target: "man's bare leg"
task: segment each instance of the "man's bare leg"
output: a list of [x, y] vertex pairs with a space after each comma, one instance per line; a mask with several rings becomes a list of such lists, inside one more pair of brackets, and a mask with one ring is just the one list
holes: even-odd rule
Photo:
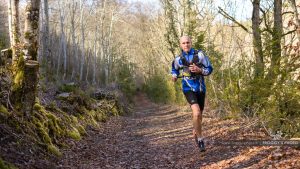
[[191, 106], [193, 114], [193, 122], [194, 130], [196, 135], [195, 136], [195, 140], [197, 144], [200, 149], [201, 152], [204, 152], [205, 151], [205, 147], [204, 142], [202, 136], [202, 109], [201, 111], [198, 104], [194, 104], [192, 105]]
[[197, 138], [202, 138], [202, 110], [201, 112], [200, 108], [198, 104], [193, 104], [192, 106], [191, 104], [192, 112], [192, 116], [193, 120], [191, 121], [193, 121], [194, 133], [195, 134], [197, 135]]

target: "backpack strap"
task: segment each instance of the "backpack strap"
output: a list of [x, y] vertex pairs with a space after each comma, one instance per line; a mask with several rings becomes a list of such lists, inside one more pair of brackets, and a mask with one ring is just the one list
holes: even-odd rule
[[180, 58], [181, 62], [182, 61], [183, 66], [187, 66], [188, 68], [189, 64], [189, 63], [183, 55], [181, 51]]
[[194, 50], [193, 56], [192, 63], [196, 63], [195, 64], [199, 63], [198, 50]]
[[[201, 65], [199, 65], [199, 59], [198, 54], [199, 50], [194, 50], [192, 61], [190, 64], [189, 61], [184, 57], [182, 51], [180, 55], [179, 55], [181, 62], [182, 60], [182, 63], [184, 67], [188, 67], [193, 63], [197, 65], [199, 67], [201, 67]], [[188, 77], [199, 78], [199, 75], [195, 74], [196, 73], [189, 72], [190, 76]], [[189, 70], [185, 68], [184, 70]]]
[[[198, 51], [199, 50], [194, 50], [192, 62], [193, 63], [197, 64], [199, 62]], [[190, 64], [187, 60], [183, 55], [181, 51], [180, 58], [181, 60], [183, 65], [185, 66], [189, 66], [191, 63]]]

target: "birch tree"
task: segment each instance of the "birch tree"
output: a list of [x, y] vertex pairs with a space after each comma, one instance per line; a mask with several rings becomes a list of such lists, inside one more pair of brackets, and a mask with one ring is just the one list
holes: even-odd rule
[[10, 38], [12, 53], [12, 61], [13, 69], [17, 69], [17, 64], [19, 57], [20, 53], [19, 52], [20, 49], [18, 49], [19, 44], [20, 40], [20, 36], [19, 17], [19, 0], [8, 0], [8, 4], [9, 12], [8, 10], [9, 21], [9, 25], [10, 31], [9, 29]]
[[77, 67], [78, 69], [77, 63], [78, 63], [77, 46], [75, 32], [75, 15], [77, 7], [77, 2], [74, 1], [76, 0], [72, 0], [71, 11], [71, 19], [70, 17], [71, 24], [71, 28], [72, 44], [72, 50], [71, 48], [72, 52], [71, 52], [73, 59], [72, 59], [73, 61], [71, 80], [75, 80], [74, 79], [76, 75], [78, 70]]
[[67, 55], [66, 36], [64, 26], [65, 28], [65, 23], [64, 25], [65, 19], [65, 2], [60, 3], [60, 1], [58, 1], [59, 8], [60, 24], [60, 49], [58, 61], [57, 66], [57, 77], [59, 77], [61, 61], [61, 56], [63, 56], [63, 80], [65, 80], [67, 71]]
[[89, 84], [88, 77], [89, 77], [90, 67], [91, 56], [92, 50], [92, 48], [91, 41], [87, 50], [86, 61], [86, 70], [85, 83], [88, 84]]
[[111, 73], [113, 60], [112, 49], [112, 34], [114, 23], [115, 13], [115, 9], [111, 9], [111, 15], [109, 27], [107, 40], [107, 44], [106, 48], [107, 48], [106, 52], [107, 58], [107, 72], [106, 77], [107, 75], [106, 79], [107, 77], [106, 83], [107, 85], [110, 81]]
[[12, 6], [11, 8], [12, 4], [11, 1], [13, 0], [7, 0], [8, 12], [8, 21], [9, 31], [10, 45], [12, 48], [13, 44], [13, 39], [12, 24]]
[[[92, 78], [93, 76], [92, 84], [95, 85], [96, 83], [96, 74], [97, 64], [98, 48], [97, 44], [99, 43], [97, 43], [98, 37], [97, 39], [98, 33], [98, 24], [96, 24], [95, 32], [95, 36], [94, 39], [95, 37], [94, 44], [94, 59], [93, 63], [94, 61], [93, 66], [93, 74]], [[97, 16], [96, 19], [97, 21]]]
[[43, 13], [44, 18], [43, 29], [42, 50], [42, 56], [45, 63], [46, 61], [45, 68], [47, 73], [46, 74], [46, 78], [47, 80], [47, 75], [49, 72], [49, 65], [48, 65], [50, 61], [50, 42], [49, 35], [50, 37], [49, 24], [49, 9], [48, 0], [43, 0], [43, 9], [44, 15]]
[[85, 52], [85, 36], [83, 19], [84, 9], [84, 0], [80, 0], [81, 11], [80, 12], [80, 22], [81, 38], [81, 53], [82, 51], [81, 55], [80, 70], [80, 76], [79, 80], [82, 81], [83, 79], [83, 70], [84, 66]]

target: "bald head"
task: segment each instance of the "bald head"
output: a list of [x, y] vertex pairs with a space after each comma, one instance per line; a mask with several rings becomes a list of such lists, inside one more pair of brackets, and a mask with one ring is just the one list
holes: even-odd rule
[[189, 36], [185, 35], [181, 37], [180, 38], [180, 42], [184, 40], [188, 40], [191, 41], [191, 38]]
[[192, 46], [192, 42], [190, 37], [188, 36], [182, 36], [180, 39], [180, 46], [183, 51], [188, 53], [190, 50]]

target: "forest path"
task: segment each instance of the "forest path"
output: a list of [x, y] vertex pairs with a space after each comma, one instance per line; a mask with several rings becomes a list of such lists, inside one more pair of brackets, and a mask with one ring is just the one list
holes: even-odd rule
[[[102, 124], [102, 128], [95, 130], [88, 130], [88, 135], [80, 141], [74, 143], [72, 147], [63, 151], [63, 157], [57, 164], [57, 168], [104, 169], [163, 169], [186, 168], [190, 169], [201, 168], [209, 169], [216, 168], [286, 168], [298, 166], [300, 169], [300, 156], [298, 151], [288, 147], [231, 147], [207, 145], [207, 151], [204, 153], [199, 152], [192, 135], [191, 114], [189, 109], [184, 110], [167, 105], [161, 105], [155, 104], [148, 100], [144, 95], [140, 94], [135, 99], [136, 104], [135, 111], [132, 115], [116, 117], [111, 118], [108, 122]], [[251, 137], [252, 139], [265, 137], [263, 133], [259, 130], [255, 131], [249, 127], [238, 127], [241, 126], [246, 126], [252, 123], [230, 120], [222, 120], [215, 118], [211, 112], [207, 111], [204, 115], [203, 124], [203, 130], [207, 140], [216, 139], [238, 139]], [[295, 157], [296, 152], [299, 156]]]

